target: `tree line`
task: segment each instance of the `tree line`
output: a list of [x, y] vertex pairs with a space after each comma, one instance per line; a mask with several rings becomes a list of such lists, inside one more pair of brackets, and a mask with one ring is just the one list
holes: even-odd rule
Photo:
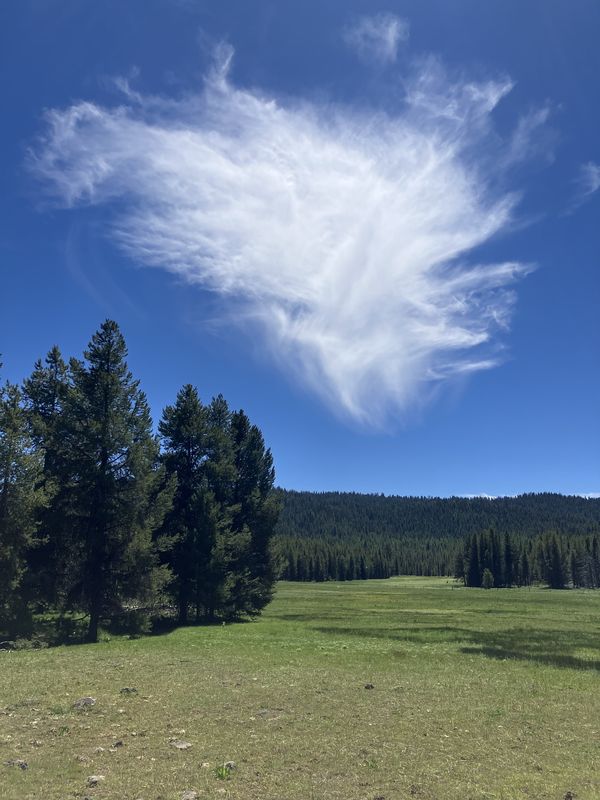
[[7, 382], [0, 390], [0, 633], [12, 636], [31, 634], [35, 619], [46, 613], [67, 627], [79, 613], [85, 616], [87, 641], [97, 641], [100, 626], [111, 626], [132, 632], [146, 630], [159, 609], [175, 607], [177, 621], [231, 619], [258, 614], [271, 599], [276, 573], [271, 543], [279, 511], [279, 500], [275, 494], [273, 459], [260, 431], [242, 411], [232, 411], [222, 395], [203, 405], [194, 386], [184, 385], [173, 404], [166, 407], [155, 435], [147, 399], [128, 367], [126, 343], [116, 323], [108, 319], [93, 336], [82, 358], [65, 361], [56, 346], [35, 367], [21, 387]]
[[[485, 538], [492, 529], [503, 542], [508, 535], [515, 554], [514, 576], [518, 576], [523, 554], [530, 581], [546, 581], [548, 574], [546, 568], [548, 548], [555, 539], [564, 562], [565, 585], [596, 587], [593, 560], [600, 538], [600, 500], [546, 493], [523, 495], [511, 498], [453, 498], [393, 497], [334, 492], [318, 493], [277, 490], [281, 499], [282, 510], [277, 527], [276, 546], [282, 566], [282, 577], [291, 580], [346, 580], [387, 577], [406, 574], [450, 577], [458, 573], [457, 561], [468, 562], [464, 541], [471, 543], [473, 536]], [[498, 585], [503, 585], [504, 578], [497, 569], [490, 572]], [[482, 540], [479, 544], [482, 553], [487, 552]], [[486, 567], [480, 569], [480, 581]]]
[[325, 535], [321, 537], [278, 534], [273, 543], [281, 565], [280, 574], [282, 579], [294, 581], [355, 580], [359, 579], [386, 578], [396, 575], [422, 575], [427, 576], [450, 575], [456, 558], [456, 540], [383, 535], [371, 533], [360, 537], [354, 535], [333, 537]]
[[491, 530], [464, 538], [462, 546], [456, 557], [454, 576], [467, 586], [488, 588], [497, 587], [528, 586], [535, 582], [542, 582], [554, 589], [563, 589], [569, 586], [577, 588], [600, 588], [600, 536], [562, 536], [554, 532], [528, 539], [506, 533], [502, 536]]

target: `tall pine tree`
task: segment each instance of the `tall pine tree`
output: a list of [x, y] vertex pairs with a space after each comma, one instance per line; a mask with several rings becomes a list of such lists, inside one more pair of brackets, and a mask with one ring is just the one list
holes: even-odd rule
[[177, 602], [179, 624], [187, 624], [190, 605], [194, 604], [197, 616], [202, 616], [208, 601], [208, 585], [211, 581], [209, 567], [216, 542], [216, 521], [206, 473], [206, 464], [209, 448], [209, 437], [207, 411], [203, 406], [195, 388], [189, 384], [180, 389], [174, 405], [165, 408], [159, 428], [164, 450], [163, 459], [168, 473], [176, 477], [177, 485], [172, 508], [165, 518], [163, 533], [170, 543], [167, 559], [173, 573], [173, 591]]
[[69, 488], [69, 509], [76, 568], [71, 576], [69, 605], [81, 608], [89, 615], [87, 640], [97, 642], [99, 625], [105, 620], [113, 621], [152, 602], [165, 580], [165, 570], [159, 567], [153, 534], [162, 522], [172, 500], [173, 485], [164, 483], [164, 472], [158, 468], [158, 442], [153, 435], [150, 414], [146, 399], [127, 367], [125, 341], [116, 323], [108, 319], [94, 335], [84, 355], [86, 361], [70, 360], [71, 387], [66, 399], [61, 432], [66, 453]]
[[59, 608], [62, 604], [65, 590], [72, 567], [72, 553], [69, 536], [68, 496], [69, 478], [65, 471], [65, 456], [62, 433], [63, 413], [69, 388], [68, 370], [59, 350], [55, 345], [49, 352], [43, 364], [40, 359], [35, 363], [33, 372], [24, 384], [24, 393], [30, 430], [33, 442], [43, 459], [41, 483], [48, 502], [40, 507], [36, 540], [36, 546], [31, 549], [28, 561], [28, 580], [29, 590], [38, 604], [45, 603]]
[[173, 507], [165, 521], [163, 532], [173, 544], [169, 559], [174, 575], [173, 586], [181, 624], [187, 621], [190, 607], [194, 607], [196, 619], [232, 618], [258, 613], [270, 599], [275, 575], [270, 545], [279, 509], [273, 490], [274, 472], [270, 451], [266, 449], [262, 435], [243, 412], [231, 412], [222, 396], [217, 397], [205, 408], [200, 401], [196, 389], [188, 384], [179, 392], [175, 404], [165, 409], [159, 428], [163, 443], [165, 464], [169, 473], [177, 476], [178, 486]]
[[37, 508], [43, 503], [43, 493], [38, 489], [42, 465], [38, 453], [33, 449], [22, 404], [21, 393], [17, 386], [7, 383], [0, 391], [0, 630], [12, 635], [26, 632], [29, 616], [22, 585], [26, 564], [26, 558], [36, 527]]

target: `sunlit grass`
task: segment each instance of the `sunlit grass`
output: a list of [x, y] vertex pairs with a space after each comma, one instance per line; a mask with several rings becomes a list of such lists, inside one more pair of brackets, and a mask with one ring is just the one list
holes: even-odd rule
[[[204, 797], [269, 800], [437, 798], [443, 800], [484, 798], [562, 800], [569, 791], [582, 800], [600, 797], [600, 592], [532, 590], [466, 590], [440, 579], [405, 578], [344, 584], [280, 584], [276, 599], [258, 622], [218, 627], [181, 629], [165, 635], [135, 640], [116, 639], [99, 645], [0, 653], [0, 797], [7, 800], [84, 798], [175, 800], [189, 789]], [[98, 701], [88, 711], [75, 711], [72, 703], [88, 694]], [[218, 769], [230, 760], [237, 764], [224, 781]], [[105, 776], [95, 789], [86, 787], [88, 776]], [[192, 746], [180, 751], [173, 741], [188, 741]], [[4, 762], [26, 760], [27, 770]], [[124, 687], [135, 687], [138, 693], [121, 694]]]

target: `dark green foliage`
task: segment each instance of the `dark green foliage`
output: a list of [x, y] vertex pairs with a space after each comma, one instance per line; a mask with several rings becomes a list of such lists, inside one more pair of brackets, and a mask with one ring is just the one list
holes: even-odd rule
[[207, 413], [200, 402], [196, 389], [188, 384], [179, 392], [175, 405], [166, 407], [159, 428], [165, 452], [163, 458], [168, 474], [176, 476], [176, 490], [172, 508], [166, 516], [162, 533], [169, 541], [167, 549], [167, 561], [174, 575], [172, 588], [179, 608], [179, 623], [187, 623], [189, 605], [194, 600], [198, 611], [206, 599], [201, 594], [205, 586], [203, 571], [207, 569], [216, 535], [216, 524], [213, 525], [206, 495], [205, 463], [207, 455], [208, 431]]
[[69, 489], [68, 477], [65, 473], [66, 455], [62, 434], [63, 414], [69, 386], [67, 367], [57, 347], [52, 347], [43, 363], [37, 360], [32, 375], [24, 382], [24, 393], [31, 436], [36, 449], [42, 454], [43, 468], [40, 484], [47, 496], [46, 504], [38, 508], [38, 522], [35, 546], [29, 550], [27, 583], [29, 595], [34, 599], [38, 607], [46, 605], [60, 606], [65, 596], [71, 564], [67, 525]]
[[20, 390], [17, 386], [7, 383], [0, 391], [0, 631], [12, 635], [28, 632], [29, 616], [23, 585], [27, 553], [31, 547], [36, 527], [36, 511], [44, 502], [43, 492], [39, 488], [42, 465], [39, 453], [35, 451], [29, 433]]
[[152, 432], [152, 424], [146, 399], [127, 367], [125, 343], [116, 323], [107, 320], [93, 337], [84, 355], [85, 361], [71, 360], [69, 370], [71, 379], [61, 424], [68, 498], [68, 524], [71, 548], [76, 555], [67, 596], [69, 607], [80, 608], [89, 614], [88, 640], [96, 641], [101, 620], [115, 621], [128, 610], [152, 603], [167, 577], [164, 568], [159, 568], [153, 536], [171, 502], [172, 486], [165, 484], [163, 472], [158, 466], [158, 443]]
[[247, 542], [241, 554], [242, 562], [238, 561], [235, 589], [230, 592], [230, 612], [235, 616], [242, 614], [254, 614], [265, 606], [271, 599], [273, 586], [276, 578], [271, 543], [281, 507], [273, 491], [275, 476], [271, 451], [266, 448], [262, 434], [256, 426], [252, 425], [243, 410], [231, 414], [230, 435], [233, 442], [235, 474], [231, 512], [231, 529], [233, 534]]
[[195, 388], [187, 384], [180, 392], [174, 405], [166, 408], [159, 428], [164, 446], [162, 457], [146, 399], [126, 365], [126, 345], [116, 322], [106, 321], [92, 338], [83, 360], [71, 359], [67, 367], [57, 347], [51, 349], [44, 362], [38, 360], [22, 391], [8, 384], [0, 393], [0, 632], [27, 633], [25, 622], [31, 612], [57, 618], [57, 630], [67, 630], [74, 620], [73, 613], [83, 612], [88, 619], [87, 640], [96, 641], [101, 623], [121, 632], [134, 633], [148, 626], [153, 610], [172, 597], [177, 604], [180, 622], [185, 623], [191, 608], [197, 619], [233, 618], [256, 615], [270, 601], [276, 572], [271, 543], [280, 503], [273, 490], [274, 474], [272, 457], [259, 430], [242, 411], [232, 412], [221, 395], [203, 407]]
[[512, 587], [514, 580], [514, 556], [509, 534], [505, 532], [504, 541], [504, 562], [503, 566], [504, 570], [504, 584], [508, 587]]
[[564, 555], [561, 550], [557, 536], [555, 534], [546, 545], [544, 552], [544, 556], [545, 568], [543, 576], [550, 587], [556, 589], [564, 589], [567, 582], [567, 570]]
[[489, 589], [493, 588], [494, 584], [494, 578], [493, 574], [490, 569], [486, 567], [483, 572], [481, 583], [482, 588]]
[[474, 576], [490, 571], [495, 587], [528, 586], [534, 581], [545, 582], [550, 588], [563, 589], [570, 585], [576, 587], [599, 588], [594, 578], [599, 561], [594, 557], [594, 549], [597, 545], [598, 537], [560, 535], [554, 532], [531, 538], [505, 535], [503, 541], [503, 552], [501, 568], [495, 571], [489, 554], [494, 549], [494, 532], [488, 532], [476, 537], [467, 537], [465, 544], [469, 551], [465, 582], [466, 586], [483, 586], [483, 577], [479, 583]]
[[427, 539], [458, 539], [487, 530], [493, 530], [514, 535], [537, 536], [552, 530], [563, 535], [587, 535], [600, 534], [600, 500], [549, 493], [525, 494], [515, 497], [486, 498], [482, 497], [468, 498], [459, 497], [443, 498], [387, 496], [383, 495], [333, 492], [303, 492], [280, 490], [283, 506], [277, 530], [280, 535], [320, 538], [324, 536], [350, 538], [370, 535]]
[[29, 555], [28, 588], [38, 604], [43, 601], [62, 612], [81, 609], [89, 615], [88, 640], [96, 641], [100, 622], [116, 623], [139, 614], [139, 609], [153, 601], [166, 577], [165, 570], [159, 567], [153, 535], [169, 505], [173, 487], [166, 485], [158, 461], [158, 443], [152, 432], [149, 410], [143, 393], [127, 368], [125, 343], [116, 323], [107, 320], [93, 337], [82, 361], [72, 359], [67, 369], [56, 347], [49, 352], [44, 365], [39, 360], [25, 386], [29, 424], [36, 451], [44, 460], [40, 484], [49, 499], [45, 506], [37, 509], [39, 538]]
[[465, 575], [465, 582], [467, 586], [476, 587], [481, 586], [482, 575], [480, 557], [480, 553], [477, 536], [474, 533], [470, 538], [470, 544], [466, 558], [467, 567]]
[[[283, 506], [275, 542], [283, 564], [282, 577], [292, 580], [342, 580], [384, 577], [401, 574], [454, 576], [471, 586], [481, 586], [483, 570], [489, 568], [496, 586], [529, 585], [533, 580], [560, 583], [560, 576], [551, 579], [548, 565], [552, 563], [551, 537], [555, 533], [563, 563], [563, 586], [576, 581], [582, 586], [595, 587], [600, 584], [598, 541], [600, 537], [600, 500], [551, 494], [527, 495], [511, 498], [420, 498], [334, 493], [293, 492], [280, 490]], [[577, 574], [573, 579], [570, 574], [571, 552], [576, 552]]]
[[258, 613], [271, 598], [275, 575], [270, 544], [278, 514], [278, 504], [273, 492], [274, 473], [271, 454], [265, 447], [262, 435], [242, 411], [231, 412], [222, 396], [215, 398], [207, 408], [203, 406], [194, 387], [187, 385], [179, 392], [175, 405], [166, 408], [159, 427], [165, 452], [164, 459], [169, 474], [177, 476], [178, 485], [172, 510], [166, 518], [163, 533], [171, 545], [168, 561], [174, 573], [173, 589], [178, 606], [180, 623], [185, 624], [192, 604], [197, 619], [233, 618]]

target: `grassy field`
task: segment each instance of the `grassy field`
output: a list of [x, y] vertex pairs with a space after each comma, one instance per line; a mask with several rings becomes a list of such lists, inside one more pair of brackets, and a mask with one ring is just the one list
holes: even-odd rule
[[[446, 580], [403, 578], [345, 584], [280, 584], [275, 601], [258, 622], [217, 627], [183, 629], [161, 636], [39, 651], [0, 652], [0, 797], [4, 800], [88, 798], [119, 800], [178, 800], [187, 789], [201, 797], [253, 800], [365, 800], [407, 798], [447, 800], [600, 798], [600, 592], [454, 589]], [[75, 710], [72, 703], [89, 694], [97, 701], [89, 710]], [[229, 759], [237, 763], [230, 775], [216, 769]], [[95, 789], [86, 787], [91, 775], [105, 776]], [[26, 760], [27, 769], [5, 763]], [[178, 750], [176, 742], [192, 745]]]

